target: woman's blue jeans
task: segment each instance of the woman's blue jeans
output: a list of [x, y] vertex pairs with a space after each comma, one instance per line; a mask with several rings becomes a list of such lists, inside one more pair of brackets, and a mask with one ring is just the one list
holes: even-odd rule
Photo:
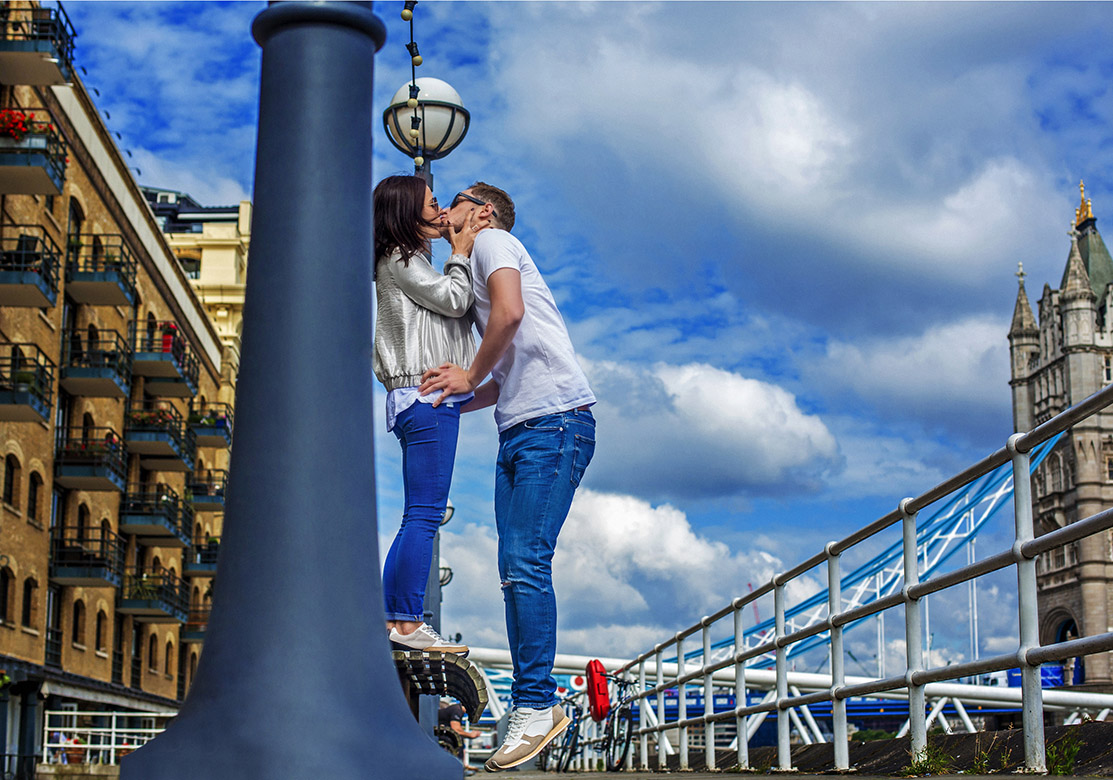
[[556, 646], [556, 602], [552, 583], [551, 564], [558, 535], [568, 513], [574, 494], [595, 450], [595, 422], [590, 410], [545, 415], [520, 423], [501, 433], [495, 484], [495, 511], [498, 536], [498, 565], [505, 605], [506, 622], [514, 675], [511, 697], [515, 707], [547, 707], [556, 703], [556, 682], [552, 675]]
[[396, 417], [394, 432], [401, 444], [404, 488], [404, 509], [401, 525], [386, 557], [383, 573], [383, 585], [385, 616], [387, 620], [420, 622], [424, 620], [424, 597], [431, 564], [433, 543], [446, 507], [452, 475], [459, 431], [460, 405], [442, 405], [435, 407], [428, 403], [416, 402]]

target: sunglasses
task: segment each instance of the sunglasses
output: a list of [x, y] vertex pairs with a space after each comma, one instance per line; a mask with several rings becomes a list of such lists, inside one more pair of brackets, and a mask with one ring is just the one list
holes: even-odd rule
[[[456, 194], [449, 207], [451, 209], [456, 207], [461, 200], [466, 200], [481, 206], [488, 205], [485, 201], [463, 192], [460, 192]], [[492, 215], [496, 218], [498, 217], [497, 212], [492, 211]]]

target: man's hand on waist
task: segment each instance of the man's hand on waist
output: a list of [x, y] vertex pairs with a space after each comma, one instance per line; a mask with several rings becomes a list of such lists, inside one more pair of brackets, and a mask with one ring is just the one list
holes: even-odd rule
[[432, 403], [434, 407], [438, 406], [446, 396], [460, 394], [472, 393], [478, 383], [472, 381], [467, 371], [453, 363], [445, 363], [438, 367], [425, 372], [422, 377], [422, 383], [419, 388], [419, 393], [424, 396], [437, 391], [442, 391], [440, 396]]

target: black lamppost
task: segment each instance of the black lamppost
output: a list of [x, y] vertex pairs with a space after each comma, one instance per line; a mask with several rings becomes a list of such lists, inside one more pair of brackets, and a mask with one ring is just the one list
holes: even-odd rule
[[247, 283], [242, 354], [236, 397], [237, 425], [218, 566], [219, 578], [203, 653], [188, 698], [166, 732], [122, 761], [122, 780], [298, 780], [317, 777], [333, 780], [455, 780], [463, 776], [462, 764], [421, 733], [404, 698], [388, 648], [379, 572], [372, 427], [372, 84], [374, 55], [385, 39], [385, 29], [368, 2], [286, 1], [272, 4], [255, 19], [252, 33], [263, 48], [250, 278]]
[[425, 77], [404, 85], [396, 92], [389, 107], [384, 111], [383, 120], [388, 138], [395, 147], [414, 159], [415, 175], [424, 176], [431, 189], [433, 180], [430, 165], [431, 160], [443, 158], [459, 145], [466, 134], [470, 123], [470, 116], [455, 89], [440, 79]]

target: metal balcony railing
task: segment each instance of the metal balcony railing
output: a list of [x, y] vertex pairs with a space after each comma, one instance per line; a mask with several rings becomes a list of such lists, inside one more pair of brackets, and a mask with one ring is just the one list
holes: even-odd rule
[[185, 616], [188, 608], [188, 598], [184, 582], [172, 572], [164, 568], [147, 570], [143, 569], [128, 568], [125, 572], [123, 584], [120, 595], [123, 600], [143, 602], [157, 602], [166, 606], [168, 611]]
[[61, 253], [58, 246], [41, 225], [5, 224], [0, 229], [0, 302], [9, 305], [45, 307], [53, 305], [57, 296]]
[[55, 528], [51, 538], [51, 557], [50, 562], [51, 578], [63, 584], [95, 584], [98, 580], [118, 584], [123, 572], [126, 546], [120, 536], [109, 528], [95, 527], [72, 527]]
[[20, 62], [18, 58], [6, 65], [7, 70], [1, 71], [4, 83], [15, 84], [42, 85], [68, 82], [72, 77], [72, 64], [76, 32], [62, 6], [52, 8], [31, 6], [17, 7], [5, 4], [4, 14], [0, 18], [0, 52], [28, 56], [29, 62]]
[[[129, 450], [144, 457], [144, 467], [156, 467], [162, 470], [191, 471], [196, 453], [195, 435], [186, 425], [180, 412], [168, 402], [143, 402], [130, 406], [125, 414], [125, 440]], [[147, 464], [147, 458], [155, 459], [155, 463]]]
[[188, 501], [183, 500], [169, 485], [158, 483], [153, 485], [145, 484], [132, 484], [128, 486], [120, 505], [121, 527], [127, 532], [136, 534], [146, 538], [154, 538], [156, 543], [162, 536], [171, 536], [184, 545], [190, 537], [194, 513]]
[[0, 193], [61, 195], [68, 158], [65, 144], [53, 123], [30, 118], [34, 113], [11, 108], [0, 109]]
[[232, 406], [226, 403], [208, 403], [191, 409], [187, 419], [189, 425], [197, 437], [199, 446], [212, 446], [225, 447], [231, 444], [234, 417]]
[[56, 483], [63, 487], [75, 489], [108, 490], [121, 490], [125, 482], [126, 466], [124, 448], [119, 435], [109, 427], [76, 427], [58, 431], [55, 464]]
[[[839, 541], [833, 541], [807, 559], [615, 669], [616, 674], [635, 681], [632, 703], [639, 717], [629, 765], [650, 769], [649, 740], [656, 741], [656, 768], [665, 768], [667, 753], [679, 752], [679, 769], [689, 769], [689, 747], [698, 733], [707, 766], [715, 766], [716, 724], [726, 724], [734, 735], [737, 764], [748, 769], [748, 737], [767, 714], [776, 715], [778, 768], [791, 770], [791, 728], [816, 733], [800, 719], [809, 720], [808, 704], [829, 703], [831, 711], [835, 770], [848, 770], [847, 699], [875, 695], [907, 697], [913, 762], [926, 757], [928, 726], [949, 699], [964, 722], [970, 724], [960, 697], [1021, 704], [1026, 771], [1045, 773], [1044, 707], [1109, 712], [1113, 695], [1042, 688], [1040, 665], [1113, 650], [1113, 631], [1041, 645], [1038, 630], [1036, 560], [1039, 555], [1113, 528], [1113, 509], [1107, 509], [1035, 538], [1033, 524], [1030, 457], [1034, 450], [1113, 403], [1113, 384], [1030, 431], [1013, 435], [1002, 448], [919, 496], [902, 499], [896, 509]], [[1005, 464], [1012, 465], [1014, 532], [1012, 544], [994, 555], [920, 581], [917, 514], [936, 502], [947, 499]], [[922, 645], [925, 599], [933, 594], [1007, 568], [1016, 570], [1018, 648], [990, 657], [944, 666], [930, 667]], [[844, 607], [840, 562], [844, 553], [858, 545], [878, 545], [878, 534], [899, 523], [902, 531], [904, 588], [850, 609]], [[845, 673], [844, 629], [854, 622], [896, 608], [904, 613], [906, 669], [888, 678], [848, 678]], [[828, 584], [826, 617], [790, 630], [787, 620], [789, 588], [819, 568]], [[792, 646], [820, 635], [829, 636], [829, 675], [790, 672], [787, 657]], [[743, 615], [758, 599], [773, 595], [775, 630], [749, 647], [744, 640]], [[942, 682], [1007, 670], [1019, 667], [1020, 691]], [[688, 712], [688, 689], [702, 690], [702, 712]], [[733, 644], [714, 654], [712, 634], [734, 636]], [[665, 705], [666, 691], [678, 691], [671, 719]], [[715, 708], [716, 697], [732, 696], [734, 704], [725, 710]], [[774, 670], [754, 667], [754, 660], [774, 658]], [[753, 704], [749, 693], [760, 684], [766, 694]], [[928, 693], [937, 701], [928, 713]]]
[[67, 238], [66, 257], [66, 271], [67, 293], [78, 302], [107, 305], [126, 305], [134, 302], [136, 291], [137, 261], [122, 234], [72, 234]]
[[129, 342], [116, 331], [99, 331], [94, 339], [80, 330], [72, 330], [63, 337], [62, 376], [63, 387], [72, 395], [126, 397], [131, 383], [132, 369], [132, 357]]
[[0, 419], [18, 421], [47, 420], [52, 407], [55, 366], [37, 345], [30, 343], [18, 343], [0, 342]]
[[[149, 377], [149, 384], [159, 384], [151, 393], [190, 396], [196, 393], [199, 376], [199, 362], [177, 323], [170, 321], [158, 321], [137, 329], [134, 321], [130, 326], [134, 335], [135, 373]], [[174, 393], [168, 385], [173, 381], [180, 381], [187, 388], [180, 393]]]

